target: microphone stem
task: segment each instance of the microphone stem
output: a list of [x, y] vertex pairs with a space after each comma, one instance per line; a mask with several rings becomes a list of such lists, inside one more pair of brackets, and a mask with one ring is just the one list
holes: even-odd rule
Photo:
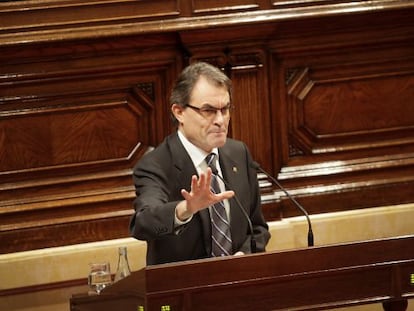
[[295, 198], [291, 196], [289, 192], [273, 177], [270, 175], [259, 166], [258, 169], [275, 183], [279, 188], [302, 212], [305, 216], [308, 224], [308, 246], [314, 246], [314, 241], [312, 227], [311, 223], [310, 218], [306, 210], [299, 204]]
[[[242, 212], [247, 220], [251, 237], [251, 253], [255, 253], [257, 252], [256, 245], [256, 240], [255, 240], [253, 227], [249, 216], [242, 206], [236, 194], [235, 194], [234, 198], [236, 201]], [[223, 181], [224, 183], [224, 180]]]

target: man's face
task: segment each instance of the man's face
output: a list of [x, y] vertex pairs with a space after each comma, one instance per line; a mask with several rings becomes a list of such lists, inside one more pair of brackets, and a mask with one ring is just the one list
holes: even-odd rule
[[216, 86], [201, 76], [195, 85], [192, 92], [189, 107], [184, 108], [176, 104], [172, 106], [172, 111], [179, 122], [179, 128], [190, 142], [209, 153], [214, 147], [220, 147], [224, 145], [226, 141], [228, 131], [228, 127], [230, 119], [230, 113], [229, 109], [222, 109], [230, 106], [230, 97], [226, 88]]

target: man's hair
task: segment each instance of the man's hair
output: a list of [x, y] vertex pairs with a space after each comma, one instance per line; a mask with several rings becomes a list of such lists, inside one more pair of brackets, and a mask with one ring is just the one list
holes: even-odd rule
[[[189, 104], [192, 92], [195, 85], [201, 76], [207, 79], [207, 81], [217, 86], [226, 88], [229, 93], [230, 101], [232, 96], [231, 97], [232, 85], [231, 80], [218, 68], [210, 64], [203, 62], [198, 62], [190, 65], [184, 69], [178, 77], [174, 86], [171, 93], [170, 100], [170, 105], [176, 104], [185, 107]], [[172, 118], [175, 125], [179, 123], [172, 114]]]

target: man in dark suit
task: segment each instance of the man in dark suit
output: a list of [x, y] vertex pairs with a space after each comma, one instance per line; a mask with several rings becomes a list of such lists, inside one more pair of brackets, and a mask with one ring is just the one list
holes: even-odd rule
[[[142, 157], [134, 169], [133, 175], [137, 196], [134, 202], [135, 214], [131, 219], [130, 230], [133, 237], [147, 242], [147, 265], [227, 255], [240, 255], [252, 252], [250, 227], [246, 215], [251, 219], [257, 251], [264, 251], [270, 236], [267, 225], [262, 215], [256, 171], [253, 167], [251, 156], [245, 144], [227, 137], [231, 108], [231, 81], [219, 69], [206, 63], [201, 62], [188, 66], [179, 76], [170, 98], [173, 119], [177, 126], [177, 132], [169, 136], [154, 150]], [[227, 226], [225, 230], [212, 218], [217, 208], [223, 212], [221, 219]], [[221, 244], [213, 233], [217, 228], [226, 240], [228, 251]], [[218, 183], [219, 191], [212, 190], [211, 183], [213, 179]], [[205, 159], [212, 152], [214, 155], [208, 164]], [[214, 250], [223, 248], [219, 254]]]

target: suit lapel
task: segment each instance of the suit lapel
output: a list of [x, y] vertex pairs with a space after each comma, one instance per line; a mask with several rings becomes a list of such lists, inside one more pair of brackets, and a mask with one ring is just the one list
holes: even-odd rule
[[[180, 189], [184, 188], [185, 189], [190, 190], [191, 180], [192, 175], [197, 175], [197, 172], [190, 157], [179, 139], [177, 133], [170, 136], [170, 147], [174, 166], [177, 172], [177, 185], [179, 185]], [[206, 249], [206, 253], [209, 254], [211, 253], [211, 227], [209, 209], [204, 209], [198, 213], [201, 221], [204, 243]]]
[[239, 175], [240, 168], [239, 168], [237, 163], [233, 160], [225, 149], [219, 149], [219, 152], [220, 166], [223, 173], [223, 177], [226, 181], [230, 189], [228, 190], [241, 191], [239, 190], [240, 180], [240, 173]]

